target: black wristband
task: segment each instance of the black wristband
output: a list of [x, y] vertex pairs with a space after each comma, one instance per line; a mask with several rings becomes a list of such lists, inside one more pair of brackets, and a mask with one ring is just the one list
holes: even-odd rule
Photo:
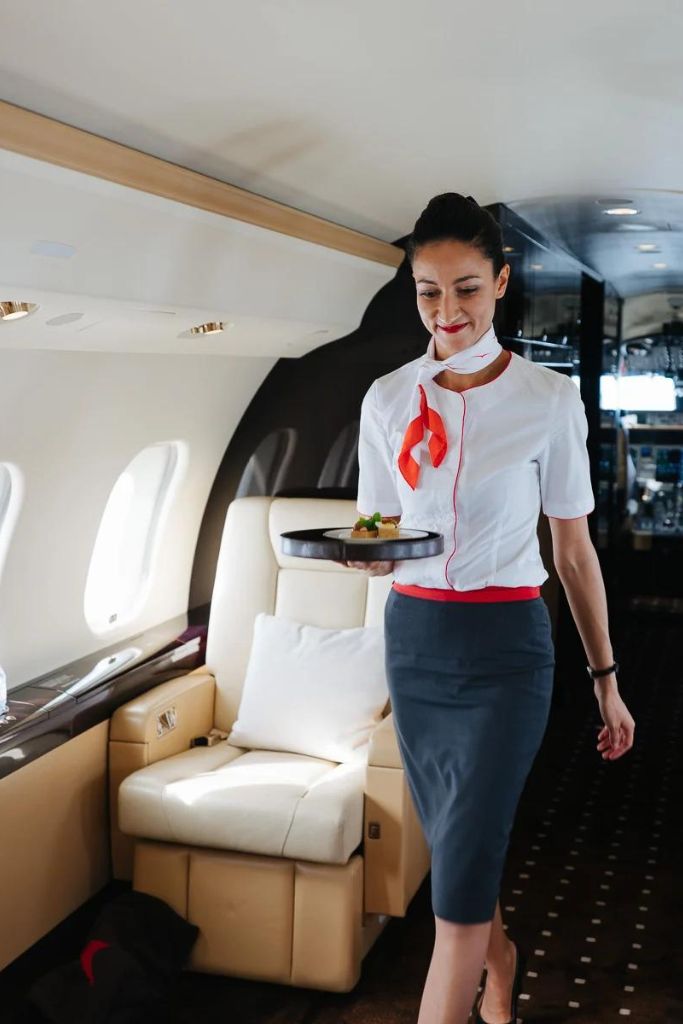
[[594, 679], [609, 675], [615, 673], [619, 670], [619, 664], [615, 661], [610, 667], [602, 669], [593, 669], [589, 664], [586, 668], [589, 675]]

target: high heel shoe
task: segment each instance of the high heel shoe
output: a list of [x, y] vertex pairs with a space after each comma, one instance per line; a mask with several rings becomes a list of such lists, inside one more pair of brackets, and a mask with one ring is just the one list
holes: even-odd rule
[[[516, 954], [515, 969], [512, 988], [511, 1001], [510, 1019], [506, 1024], [516, 1024], [517, 1016], [517, 1006], [519, 993], [521, 989], [526, 963], [526, 957], [520, 950], [516, 943], [512, 943], [515, 945]], [[474, 1008], [474, 1024], [490, 1024], [480, 1016], [480, 1008], [483, 1001], [485, 990], [485, 983], [475, 1002]]]

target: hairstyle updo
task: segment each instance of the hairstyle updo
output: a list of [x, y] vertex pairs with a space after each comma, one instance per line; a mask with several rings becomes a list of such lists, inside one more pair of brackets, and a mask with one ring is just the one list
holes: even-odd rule
[[499, 274], [505, 263], [501, 228], [492, 215], [478, 204], [471, 196], [465, 197], [459, 193], [449, 192], [433, 197], [416, 222], [412, 233], [406, 242], [406, 253], [411, 266], [417, 250], [423, 245], [444, 240], [454, 240], [468, 243], [479, 249], [484, 257], [491, 260], [495, 277]]

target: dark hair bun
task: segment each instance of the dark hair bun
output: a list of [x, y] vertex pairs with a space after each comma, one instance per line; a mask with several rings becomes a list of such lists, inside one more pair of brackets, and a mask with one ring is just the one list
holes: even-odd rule
[[479, 205], [472, 196], [464, 196], [458, 193], [448, 192], [433, 197], [418, 219], [406, 245], [406, 253], [412, 265], [417, 249], [426, 244], [446, 240], [455, 240], [471, 244], [480, 250], [484, 257], [492, 261], [495, 276], [499, 273], [505, 263], [501, 230], [499, 225], [490, 213]]

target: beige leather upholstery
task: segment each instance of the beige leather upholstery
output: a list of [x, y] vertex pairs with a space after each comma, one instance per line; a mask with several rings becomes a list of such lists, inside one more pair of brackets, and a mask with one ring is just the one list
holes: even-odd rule
[[[129, 703], [125, 714], [115, 714], [112, 718], [110, 730], [110, 740], [129, 743], [142, 743], [148, 746], [148, 763], [168, 757], [188, 747], [191, 738], [201, 734], [213, 724], [215, 681], [213, 675], [203, 668], [192, 673], [163, 683]], [[173, 717], [164, 719], [170, 712]]]
[[109, 808], [113, 875], [117, 878], [131, 878], [134, 841], [120, 830], [118, 818], [118, 794], [120, 785], [127, 776], [144, 766], [163, 760], [188, 749], [193, 737], [207, 733], [213, 725], [215, 684], [214, 676], [203, 668], [184, 676], [164, 683], [123, 706], [112, 716], [109, 733]]
[[288, 530], [351, 525], [357, 516], [354, 502], [348, 500], [255, 498], [240, 498], [230, 504], [223, 533], [212, 600], [207, 645], [207, 666], [217, 679], [216, 726], [228, 731], [236, 717], [251, 644], [254, 617], [262, 611], [325, 628], [348, 628], [366, 625], [382, 625], [383, 606], [391, 586], [391, 576], [369, 578], [362, 571], [340, 566], [331, 561], [296, 558], [280, 554], [279, 535]]
[[190, 843], [213, 848], [331, 863], [345, 864], [362, 839], [364, 790], [366, 769], [364, 765], [338, 764], [298, 754], [264, 750], [243, 751], [224, 742], [213, 748], [196, 748], [134, 774], [122, 783], [120, 828], [128, 834], [170, 842]]
[[[111, 723], [112, 806], [118, 805], [119, 832], [113, 838], [118, 877], [128, 877], [129, 857], [121, 842], [135, 842], [134, 885], [167, 901], [202, 929], [191, 962], [195, 969], [344, 992], [357, 983], [363, 958], [392, 914], [402, 916], [429, 868], [429, 855], [407, 786], [389, 713], [371, 736], [367, 765], [341, 764], [293, 753], [241, 749], [227, 744], [189, 749], [190, 737], [213, 726], [229, 731], [237, 715], [256, 613], [263, 611], [321, 627], [344, 628], [381, 624], [392, 577], [370, 577], [332, 562], [282, 556], [278, 536], [289, 529], [351, 525], [358, 515], [352, 500], [239, 498], [229, 506], [219, 556], [209, 624], [206, 666], [194, 674], [166, 684], [118, 709]], [[157, 736], [157, 721], [170, 706], [176, 708], [175, 738]]]

